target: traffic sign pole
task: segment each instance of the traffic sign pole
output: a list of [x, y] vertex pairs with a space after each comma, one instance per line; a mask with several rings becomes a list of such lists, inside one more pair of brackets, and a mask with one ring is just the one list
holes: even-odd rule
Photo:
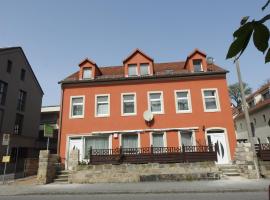
[[[3, 184], [5, 184], [5, 179], [7, 164], [7, 163], [6, 161], [4, 167], [3, 180]], [[6, 157], [7, 155], [8, 157], [9, 149], [9, 145], [7, 145]]]

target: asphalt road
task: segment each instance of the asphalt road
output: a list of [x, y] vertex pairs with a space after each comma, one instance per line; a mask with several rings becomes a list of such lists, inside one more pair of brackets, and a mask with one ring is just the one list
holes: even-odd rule
[[29, 195], [21, 196], [0, 196], [0, 200], [44, 200], [91, 200], [210, 200], [208, 199], [215, 200], [229, 200], [233, 199], [238, 200], [268, 200], [268, 192], [241, 192], [243, 193], [237, 192], [229, 192], [227, 193], [192, 193], [194, 194], [186, 193], [180, 193], [158, 194], [122, 194], [92, 195], [41, 195], [27, 196]]

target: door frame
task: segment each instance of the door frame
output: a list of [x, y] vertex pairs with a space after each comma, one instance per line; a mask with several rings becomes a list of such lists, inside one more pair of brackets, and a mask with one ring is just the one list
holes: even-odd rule
[[[228, 137], [227, 129], [222, 127], [208, 127], [210, 128], [206, 128], [205, 131], [205, 140], [207, 145], [209, 145], [208, 142], [207, 138], [208, 134], [207, 132], [214, 129], [214, 130], [217, 129], [215, 130], [220, 130], [224, 131], [224, 134], [227, 147], [227, 152], [229, 164], [232, 160], [231, 155], [230, 146], [229, 142]], [[212, 134], [214, 134], [213, 132]]]

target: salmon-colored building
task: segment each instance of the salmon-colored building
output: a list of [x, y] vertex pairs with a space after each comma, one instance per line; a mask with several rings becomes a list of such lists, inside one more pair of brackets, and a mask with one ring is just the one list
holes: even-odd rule
[[136, 148], [153, 146], [160, 147], [178, 147], [184, 145], [209, 145], [217, 142], [221, 150], [218, 156], [218, 163], [229, 163], [233, 156], [236, 143], [235, 132], [227, 87], [226, 76], [227, 71], [212, 63], [212, 59], [207, 58], [206, 54], [196, 49], [182, 62], [155, 63], [154, 59], [137, 49], [125, 59], [121, 66], [99, 67], [93, 60], [85, 59], [79, 65], [79, 70], [75, 73], [60, 82], [62, 89], [61, 122], [60, 127], [59, 152], [63, 162], [68, 160], [70, 151], [75, 147], [80, 150], [80, 160], [88, 158], [89, 148], [98, 149], [131, 148]]

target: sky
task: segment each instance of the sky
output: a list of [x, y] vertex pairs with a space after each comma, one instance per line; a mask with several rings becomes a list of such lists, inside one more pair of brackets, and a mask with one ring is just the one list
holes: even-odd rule
[[[216, 64], [230, 71], [227, 76], [228, 84], [235, 83], [237, 79], [235, 65], [232, 60], [225, 59], [228, 48], [233, 39], [232, 34], [237, 28], [242, 17], [248, 15], [253, 19], [259, 19], [270, 12], [270, 7], [262, 13], [261, 8], [266, 0], [173, 0], [59, 0], [23, 0], [0, 0], [0, 47], [21, 46], [25, 53], [44, 91], [43, 105], [60, 105], [60, 86], [58, 82], [79, 69], [78, 64], [87, 57], [95, 61], [100, 67], [107, 66], [121, 65], [124, 58], [128, 56], [134, 49], [139, 48], [153, 58], [155, 62], [184, 61], [189, 53], [197, 48], [214, 58]], [[240, 62], [243, 80], [254, 90], [261, 86], [270, 76], [270, 64], [264, 64], [264, 55], [256, 50], [252, 42], [241, 57]]]

